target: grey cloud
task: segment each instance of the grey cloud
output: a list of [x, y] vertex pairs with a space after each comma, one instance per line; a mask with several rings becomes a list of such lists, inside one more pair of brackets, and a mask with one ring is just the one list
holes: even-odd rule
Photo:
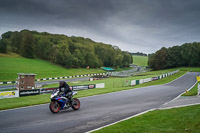
[[52, 0], [45, 1], [39, 0], [0, 0], [0, 16], [1, 20], [0, 25], [0, 35], [7, 30], [20, 30], [25, 28], [33, 30], [44, 31], [69, 35], [74, 35], [88, 37], [97, 41], [108, 43], [119, 46], [121, 49], [133, 52], [141, 51], [148, 53], [154, 52], [163, 46], [168, 47], [175, 45], [179, 45], [186, 42], [200, 41], [199, 37], [200, 9], [200, 1], [196, 0], [166, 0], [168, 1], [160, 0], [56, 0], [58, 1]]

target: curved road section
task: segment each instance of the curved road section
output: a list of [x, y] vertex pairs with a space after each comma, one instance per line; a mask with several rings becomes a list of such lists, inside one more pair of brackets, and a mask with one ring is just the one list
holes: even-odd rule
[[52, 114], [49, 110], [49, 105], [47, 104], [24, 108], [2, 111], [0, 113], [1, 122], [0, 120], [0, 133], [7, 133], [11, 132], [18, 133], [32, 133], [39, 132], [52, 133], [59, 132], [63, 133], [78, 132], [85, 132], [111, 123], [131, 116], [150, 109], [159, 107], [165, 103], [173, 99], [192, 86], [196, 81], [196, 77], [200, 73], [191, 72], [186, 74], [180, 78], [170, 83], [163, 85], [158, 85], [129, 90], [117, 92], [82, 98], [80, 98], [81, 102], [81, 107], [79, 111], [74, 111], [71, 109], [62, 111], [57, 114]]

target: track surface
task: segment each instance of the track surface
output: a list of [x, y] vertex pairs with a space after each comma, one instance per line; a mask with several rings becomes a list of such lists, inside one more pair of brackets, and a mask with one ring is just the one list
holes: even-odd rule
[[144, 111], [150, 109], [159, 107], [163, 104], [173, 99], [190, 87], [196, 82], [196, 77], [200, 73], [191, 72], [178, 79], [168, 84], [146, 87], [135, 89], [123, 91], [94, 96], [84, 98], [80, 98], [81, 104], [82, 104], [80, 110], [74, 111], [71, 109], [62, 111], [57, 114], [52, 114], [49, 110], [49, 106], [48, 104], [30, 107], [18, 109], [3, 111], [0, 112], [0, 119], [1, 117], [0, 126], [0, 133], [7, 133], [11, 132], [18, 133], [26, 133], [43, 132], [47, 133], [62, 132], [67, 132], [65, 133], [74, 132], [85, 132], [90, 130], [116, 121]]

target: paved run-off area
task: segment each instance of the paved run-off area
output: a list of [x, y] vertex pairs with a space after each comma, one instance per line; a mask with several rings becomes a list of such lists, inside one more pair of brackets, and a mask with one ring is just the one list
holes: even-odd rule
[[160, 107], [160, 109], [166, 109], [171, 108], [182, 107], [192, 105], [200, 104], [200, 96], [182, 96], [165, 104]]
[[99, 127], [125, 118], [139, 113], [149, 109], [161, 107], [164, 103], [168, 102], [184, 92], [186, 88], [190, 88], [196, 81], [196, 77], [200, 73], [190, 72], [178, 79], [168, 84], [152, 86], [135, 89], [117, 92], [88, 97], [80, 98], [81, 103], [81, 107], [79, 111], [74, 111], [71, 109], [59, 112], [58, 114], [53, 114], [49, 111], [48, 104], [40, 105], [36, 106], [10, 110], [0, 112], [0, 119], [1, 117], [0, 126], [0, 133], [9, 132], [21, 133], [30, 132], [45, 132], [49, 133], [54, 132], [85, 132]]

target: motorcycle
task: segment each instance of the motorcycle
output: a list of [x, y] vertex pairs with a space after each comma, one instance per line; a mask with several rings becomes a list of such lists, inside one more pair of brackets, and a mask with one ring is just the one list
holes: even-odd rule
[[70, 100], [69, 100], [65, 97], [59, 94], [59, 90], [56, 89], [56, 91], [55, 89], [51, 95], [51, 103], [49, 105], [50, 111], [53, 113], [57, 113], [61, 110], [70, 108], [71, 107], [73, 108], [71, 109], [78, 110], [80, 107], [80, 103], [79, 99], [75, 98], [72, 98], [73, 96], [77, 94], [77, 92], [72, 91], [72, 92], [70, 96]]

